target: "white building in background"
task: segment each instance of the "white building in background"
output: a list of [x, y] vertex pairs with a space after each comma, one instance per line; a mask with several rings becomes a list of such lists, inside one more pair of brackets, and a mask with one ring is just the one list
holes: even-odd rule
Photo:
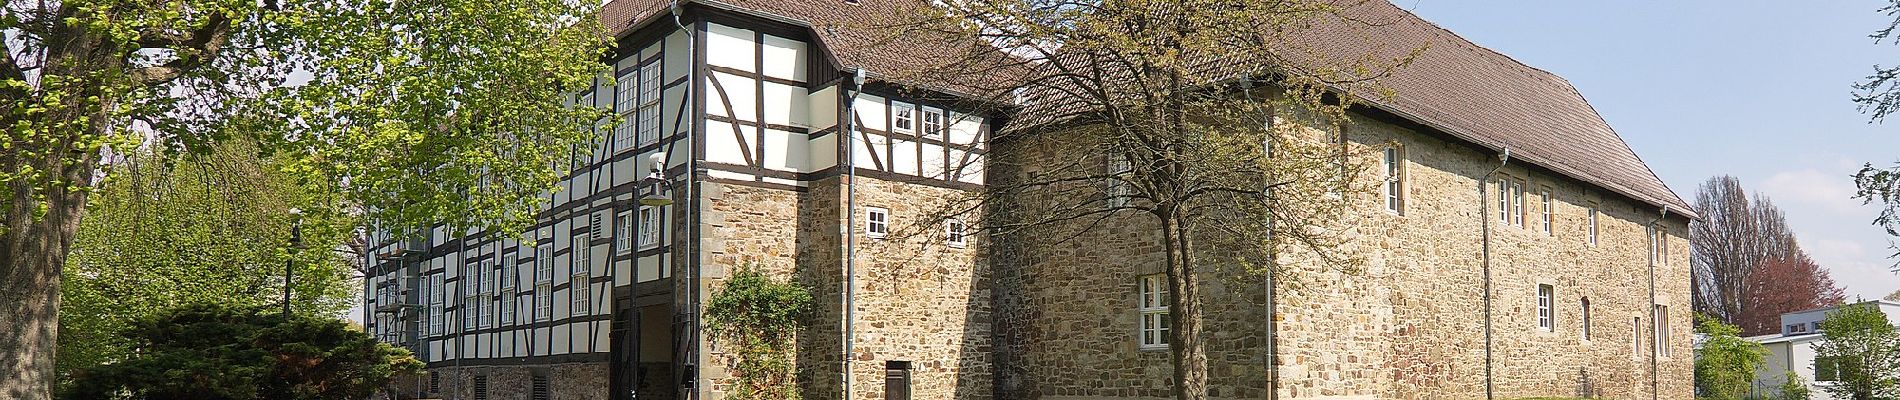
[[1783, 383], [1787, 372], [1792, 371], [1808, 384], [1815, 399], [1832, 399], [1823, 389], [1836, 379], [1832, 369], [1824, 365], [1817, 366], [1814, 345], [1824, 339], [1820, 329], [1820, 324], [1827, 314], [1845, 306], [1868, 304], [1876, 306], [1893, 323], [1900, 327], [1900, 302], [1881, 300], [1873, 300], [1859, 303], [1786, 313], [1781, 316], [1781, 333], [1750, 337], [1745, 339], [1762, 344], [1768, 352], [1762, 367], [1758, 369], [1754, 385], [1759, 390], [1773, 390]]

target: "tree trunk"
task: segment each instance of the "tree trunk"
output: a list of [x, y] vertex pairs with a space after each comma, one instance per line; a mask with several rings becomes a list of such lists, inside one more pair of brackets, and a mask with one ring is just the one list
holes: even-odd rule
[[[76, 232], [86, 195], [83, 190], [65, 190], [68, 185], [52, 185], [54, 190], [45, 194], [46, 213], [38, 218], [34, 216], [35, 202], [26, 198], [28, 184], [17, 183], [9, 185], [4, 233], [0, 233], [0, 394], [9, 399], [34, 400], [50, 399], [53, 381], [55, 342], [58, 329], [58, 311], [61, 269]], [[80, 156], [84, 161], [64, 168], [59, 179], [88, 180], [95, 155]]]
[[1191, 269], [1189, 243], [1186, 229], [1172, 212], [1164, 212], [1161, 218], [1167, 265], [1166, 272], [1169, 288], [1169, 315], [1172, 321], [1169, 329], [1170, 341], [1169, 347], [1173, 361], [1174, 397], [1178, 400], [1201, 400], [1207, 398], [1207, 356], [1205, 352], [1202, 319], [1201, 299], [1198, 293], [1198, 280]]
[[[54, 48], [43, 76], [82, 77], [75, 81], [48, 83], [35, 95], [44, 95], [47, 90], [61, 90], [74, 101], [34, 119], [33, 123], [56, 128], [47, 136], [14, 146], [44, 146], [31, 152], [18, 149], [0, 160], [0, 167], [12, 172], [25, 165], [48, 173], [43, 177], [6, 181], [4, 199], [0, 201], [4, 221], [0, 223], [0, 398], [24, 400], [46, 400], [52, 397], [62, 267], [71, 247], [99, 161], [99, 151], [82, 142], [81, 138], [104, 138], [112, 126], [108, 121], [114, 101], [101, 93], [104, 83], [97, 80], [98, 71], [114, 70], [123, 64], [116, 52], [100, 48], [101, 39], [74, 27], [60, 40], [65, 46]], [[23, 158], [22, 154], [34, 154], [36, 158]]]

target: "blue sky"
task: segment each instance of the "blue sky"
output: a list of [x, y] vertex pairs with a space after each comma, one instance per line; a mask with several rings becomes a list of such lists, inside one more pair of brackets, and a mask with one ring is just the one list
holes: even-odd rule
[[1887, 235], [1869, 223], [1879, 209], [1853, 200], [1851, 175], [1866, 161], [1881, 165], [1900, 161], [1900, 116], [1885, 125], [1870, 124], [1850, 100], [1851, 84], [1872, 71], [1873, 64], [1900, 64], [1900, 46], [1874, 43], [1867, 35], [1889, 21], [1876, 10], [1886, 2], [1875, 0], [1779, 2], [1735, 1], [1656, 1], [1392, 0], [1399, 5], [1474, 42], [1567, 78], [1672, 189], [1691, 202], [1697, 186], [1709, 177], [1724, 174], [1738, 177], [1746, 188], [1767, 195], [1784, 210], [1803, 247], [1847, 289], [1849, 297], [1877, 298], [1900, 288], [1900, 275], [1891, 274]]

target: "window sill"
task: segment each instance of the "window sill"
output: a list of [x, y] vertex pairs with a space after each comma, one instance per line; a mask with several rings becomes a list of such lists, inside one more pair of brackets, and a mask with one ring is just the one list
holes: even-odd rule
[[1139, 345], [1138, 350], [1143, 352], [1152, 351], [1164, 351], [1169, 349], [1169, 346], [1164, 344], [1165, 345]]

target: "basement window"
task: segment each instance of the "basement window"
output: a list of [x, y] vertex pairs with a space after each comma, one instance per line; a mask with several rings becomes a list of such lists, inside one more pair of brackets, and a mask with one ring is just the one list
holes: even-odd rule
[[1169, 331], [1171, 323], [1167, 304], [1169, 295], [1164, 274], [1152, 274], [1138, 277], [1138, 310], [1141, 322], [1139, 337], [1139, 347], [1145, 350], [1166, 349], [1169, 343]]

